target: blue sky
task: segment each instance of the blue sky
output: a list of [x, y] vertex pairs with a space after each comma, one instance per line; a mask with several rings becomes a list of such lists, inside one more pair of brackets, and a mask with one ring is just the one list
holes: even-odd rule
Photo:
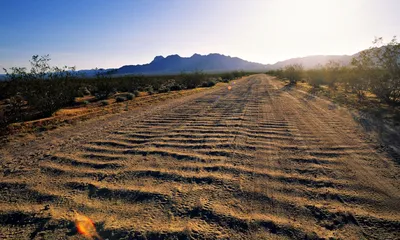
[[289, 58], [318, 54], [352, 54], [370, 46], [374, 36], [381, 36], [388, 40], [400, 33], [400, 1], [394, 0], [215, 0], [66, 0], [0, 0], [0, 67], [27, 66], [32, 55], [50, 54], [53, 65], [61, 66], [66, 65], [82, 69], [118, 67], [129, 64], [141, 64], [149, 62], [157, 55], [179, 54], [186, 57], [195, 54], [220, 53], [262, 63], [272, 63]]

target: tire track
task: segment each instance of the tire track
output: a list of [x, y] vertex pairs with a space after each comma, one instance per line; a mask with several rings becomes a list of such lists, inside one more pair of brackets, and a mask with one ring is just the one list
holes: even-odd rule
[[77, 210], [92, 218], [98, 225], [98, 232], [103, 238], [171, 239], [195, 238], [200, 239], [257, 239], [254, 237], [301, 239], [336, 238], [348, 239], [383, 236], [389, 239], [399, 237], [397, 229], [400, 225], [400, 211], [393, 203], [397, 193], [391, 182], [380, 175], [386, 171], [378, 166], [373, 179], [378, 179], [379, 184], [366, 184], [358, 174], [365, 176], [367, 166], [362, 166], [368, 158], [385, 159], [373, 151], [372, 146], [359, 138], [350, 119], [324, 110], [320, 102], [306, 102], [299, 93], [289, 91], [279, 83], [264, 75], [254, 75], [231, 83], [231, 90], [224, 86], [197, 95], [174, 100], [139, 113], [127, 113], [89, 136], [80, 136], [79, 141], [71, 141], [56, 149], [43, 151], [41, 156], [23, 152], [21, 159], [32, 159], [31, 168], [25, 175], [11, 174], [0, 179], [0, 236], [6, 239], [41, 238], [73, 238], [75, 233], [70, 211]]

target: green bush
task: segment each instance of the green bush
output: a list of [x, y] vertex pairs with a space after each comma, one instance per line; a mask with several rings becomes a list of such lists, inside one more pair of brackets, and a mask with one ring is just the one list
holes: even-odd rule
[[179, 84], [174, 84], [176, 85], [172, 85], [170, 88], [171, 91], [178, 91], [184, 89], [184, 87], [183, 86]]
[[292, 64], [294, 65], [289, 65], [284, 68], [284, 77], [288, 79], [290, 82], [290, 84], [296, 84], [302, 78], [303, 74], [303, 66], [300, 64]]
[[[5, 97], [11, 98], [19, 96], [23, 102], [26, 102], [29, 112], [25, 111], [24, 114], [21, 114], [21, 118], [10, 118], [12, 122], [33, 119], [37, 117], [47, 117], [57, 110], [63, 107], [68, 106], [74, 103], [75, 97], [79, 96], [78, 90], [79, 88], [79, 82], [75, 81], [77, 78], [73, 68], [67, 67], [61, 68], [49, 66], [50, 57], [47, 55], [40, 57], [37, 55], [33, 55], [31, 62], [31, 68], [28, 73], [25, 68], [11, 68], [11, 71], [4, 69], [6, 73], [6, 79], [3, 84], [5, 88], [0, 90]], [[13, 115], [11, 112], [16, 110], [10, 110], [9, 114]]]
[[119, 96], [115, 98], [116, 100], [116, 102], [122, 102], [127, 101], [127, 98], [122, 96]]
[[321, 87], [319, 86], [324, 83], [324, 70], [320, 68], [318, 69], [313, 69], [309, 70], [306, 72], [307, 78], [308, 83], [314, 87], [315, 88]]
[[363, 51], [353, 59], [352, 64], [359, 72], [359, 77], [370, 91], [374, 93], [380, 100], [394, 106], [400, 106], [400, 46], [395, 37], [390, 42], [385, 44], [382, 38], [376, 38], [374, 42], [374, 46], [367, 50]]
[[152, 86], [147, 86], [145, 89], [145, 90], [149, 95], [153, 95], [155, 92]]
[[134, 90], [133, 95], [134, 93], [135, 97], [138, 97], [140, 93], [138, 90]]
[[333, 88], [334, 90], [336, 87], [336, 83], [339, 81], [341, 68], [341, 64], [338, 62], [333, 61], [331, 60], [326, 64], [324, 68], [325, 72], [325, 80], [329, 87]]
[[87, 87], [81, 87], [78, 89], [78, 93], [80, 97], [82, 97], [90, 95], [91, 93], [88, 89]]
[[135, 95], [131, 93], [128, 93], [126, 96], [127, 100], [133, 100], [135, 97]]
[[216, 81], [214, 80], [209, 80], [205, 82], [203, 82], [201, 86], [204, 87], [211, 87], [215, 85], [216, 83]]
[[94, 90], [92, 91], [94, 95], [98, 100], [102, 100], [106, 99], [115, 92], [115, 91], [112, 84], [110, 82], [102, 80], [99, 80], [95, 86]]
[[102, 106], [106, 106], [110, 104], [109, 103], [108, 100], [104, 100], [100, 101], [100, 103]]
[[197, 87], [205, 80], [206, 76], [202, 71], [194, 71], [196, 72], [188, 73], [183, 73], [181, 74], [181, 78], [186, 86], [187, 89], [192, 89]]
[[228, 83], [229, 81], [234, 79], [235, 78], [235, 74], [234, 76], [233, 72], [229, 72], [227, 73], [223, 73], [221, 76], [221, 77], [223, 80], [223, 82]]
[[278, 78], [284, 79], [282, 78], [286, 77], [284, 76], [284, 72], [283, 69], [279, 69], [275, 70], [270, 70], [266, 72], [266, 74], [274, 76]]
[[161, 86], [158, 90], [159, 93], [163, 93], [170, 92], [170, 88], [167, 86]]
[[2, 117], [2, 121], [0, 122], [0, 126], [5, 125], [10, 122], [15, 122], [20, 121], [24, 118], [22, 109], [25, 105], [25, 102], [22, 96], [18, 95], [17, 95], [13, 97], [12, 97], [6, 101], [6, 106], [3, 110]]

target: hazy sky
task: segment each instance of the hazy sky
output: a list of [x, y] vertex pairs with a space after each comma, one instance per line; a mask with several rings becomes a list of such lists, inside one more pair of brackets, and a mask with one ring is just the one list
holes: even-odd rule
[[4, 0], [0, 0], [0, 67], [27, 66], [32, 54], [51, 55], [53, 65], [75, 66], [80, 69], [119, 67], [123, 65], [148, 63], [157, 55], [178, 54], [185, 57], [195, 54], [220, 53], [262, 63], [272, 63], [290, 58], [318, 54], [352, 54], [370, 46], [374, 36], [381, 36], [388, 40], [400, 33], [400, 0], [158, 0]]

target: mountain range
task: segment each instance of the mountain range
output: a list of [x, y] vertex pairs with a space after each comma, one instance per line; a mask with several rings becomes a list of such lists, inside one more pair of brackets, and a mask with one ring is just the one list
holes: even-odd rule
[[[116, 69], [105, 69], [79, 70], [78, 73], [84, 74], [87, 76], [94, 76], [96, 73], [110, 70], [114, 70], [116, 75], [142, 74], [145, 75], [178, 74], [182, 72], [202, 71], [207, 72], [225, 72], [237, 70], [260, 72], [277, 69], [284, 67], [291, 64], [302, 64], [304, 68], [312, 68], [320, 64], [324, 65], [325, 64], [332, 60], [339, 62], [345, 65], [349, 64], [352, 58], [358, 54], [350, 55], [317, 55], [290, 59], [272, 64], [264, 64], [247, 61], [236, 57], [232, 57], [215, 53], [205, 55], [195, 54], [190, 57], [182, 57], [178, 55], [170, 55], [166, 57], [160, 56], [156, 56], [150, 63], [139, 65], [126, 65]], [[0, 79], [5, 77], [0, 74]]]
[[351, 63], [352, 58], [356, 56], [359, 53], [352, 55], [316, 55], [304, 57], [294, 58], [282, 61], [280, 61], [274, 64], [267, 64], [266, 67], [269, 70], [273, 70], [282, 68], [288, 65], [297, 64], [301, 64], [306, 69], [308, 69], [316, 67], [320, 64], [323, 65], [327, 64], [329, 61], [333, 61], [341, 63], [343, 65], [347, 65]]
[[304, 68], [312, 68], [320, 64], [324, 65], [332, 60], [347, 66], [351, 61], [353, 57], [357, 55], [317, 55], [290, 59], [272, 64], [264, 64], [247, 61], [236, 57], [225, 56], [225, 55], [213, 53], [214, 54], [205, 55], [195, 54], [190, 57], [181, 57], [178, 55], [171, 55], [166, 57], [160, 56], [156, 56], [151, 63], [140, 65], [127, 65], [117, 69], [115, 69], [118, 75], [133, 74], [155, 75], [160, 74], [174, 74], [184, 72], [190, 72], [198, 70], [206, 72], [225, 72], [237, 70], [260, 72], [281, 68], [291, 64], [302, 64]]

